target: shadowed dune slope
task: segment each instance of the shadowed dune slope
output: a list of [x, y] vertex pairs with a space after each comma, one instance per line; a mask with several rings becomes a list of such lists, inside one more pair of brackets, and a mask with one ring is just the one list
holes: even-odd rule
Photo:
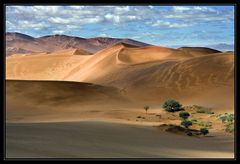
[[177, 49], [179, 50], [186, 54], [194, 56], [203, 55], [211, 54], [215, 53], [219, 53], [222, 52], [214, 49], [203, 47], [182, 47]]
[[113, 111], [114, 107], [114, 104], [126, 104], [127, 100], [121, 96], [121, 93], [116, 89], [112, 87], [106, 87], [98, 85], [87, 83], [73, 82], [55, 81], [33, 81], [11, 80], [6, 80], [6, 107], [7, 121], [19, 121], [19, 122], [27, 120], [40, 121], [49, 120], [72, 120], [82, 118], [89, 118], [94, 117], [94, 112], [98, 113], [102, 110], [106, 112], [109, 108], [108, 103], [110, 104]]

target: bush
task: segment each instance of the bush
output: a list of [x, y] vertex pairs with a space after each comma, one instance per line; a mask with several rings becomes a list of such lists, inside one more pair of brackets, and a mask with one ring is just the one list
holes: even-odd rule
[[148, 105], [145, 105], [144, 108], [147, 114], [147, 110], [148, 112], [149, 106]]
[[210, 127], [213, 125], [209, 122], [205, 122], [194, 119], [190, 121], [194, 124], [198, 124], [197, 125], [206, 127]]
[[211, 111], [211, 108], [208, 108], [196, 105], [193, 105], [193, 106], [196, 110], [197, 113], [204, 113], [209, 114], [213, 114], [215, 113]]
[[183, 112], [185, 111], [179, 113], [179, 117], [180, 117], [185, 120], [191, 115], [187, 112]]
[[177, 101], [172, 99], [165, 101], [163, 105], [161, 106], [168, 112], [173, 112], [183, 110], [181, 109], [182, 105]]
[[189, 136], [193, 136], [193, 133], [191, 131], [187, 131], [186, 134]]
[[204, 128], [201, 128], [200, 131], [201, 134], [205, 135], [209, 133], [208, 129]]
[[230, 133], [234, 132], [234, 114], [230, 113], [224, 113], [226, 114], [221, 114], [217, 116], [219, 120], [220, 119], [222, 122], [222, 124], [223, 122], [225, 127], [226, 127], [225, 131]]
[[185, 127], [186, 128], [187, 128], [192, 125], [192, 122], [191, 121], [183, 120], [181, 123], [181, 125]]
[[231, 133], [235, 132], [234, 131], [234, 124], [232, 123], [228, 123], [224, 126], [226, 127], [225, 131]]
[[224, 123], [229, 122], [233, 122], [234, 120], [234, 115], [230, 113], [224, 113], [226, 114], [222, 114], [217, 117]]

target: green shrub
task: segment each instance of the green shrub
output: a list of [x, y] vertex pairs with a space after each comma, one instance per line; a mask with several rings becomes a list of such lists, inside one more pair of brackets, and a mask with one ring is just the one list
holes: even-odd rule
[[200, 131], [201, 134], [204, 135], [208, 134], [209, 133], [208, 129], [204, 128], [201, 128]]
[[208, 122], [205, 122], [194, 119], [195, 120], [191, 120], [192, 123], [195, 124], [200, 125], [198, 126], [211, 127], [212, 125], [212, 124]]
[[187, 120], [183, 120], [181, 123], [181, 125], [185, 127], [186, 128], [187, 128], [192, 125], [192, 122]]
[[224, 123], [229, 122], [233, 122], [234, 120], [234, 115], [231, 113], [224, 113], [226, 114], [222, 114], [218, 115], [218, 118]]
[[148, 112], [149, 106], [148, 105], [145, 105], [144, 108], [147, 114], [147, 110]]
[[196, 105], [193, 105], [193, 106], [196, 110], [197, 113], [204, 113], [209, 114], [213, 114], [215, 113], [211, 111], [211, 108], [208, 108]]
[[190, 131], [186, 131], [186, 134], [189, 136], [193, 136], [193, 133]]
[[179, 113], [179, 117], [180, 117], [185, 120], [191, 115], [187, 112], [183, 111]]
[[226, 132], [233, 133], [234, 131], [234, 114], [230, 113], [224, 113], [226, 114], [221, 114], [217, 116], [219, 120], [221, 120], [224, 125], [226, 129], [225, 130]]
[[232, 123], [228, 123], [224, 126], [226, 127], [225, 131], [231, 133], [235, 132], [234, 131], [234, 124]]
[[181, 105], [178, 101], [171, 99], [166, 101], [165, 101], [163, 105], [161, 106], [168, 112], [173, 112], [182, 110], [182, 103]]

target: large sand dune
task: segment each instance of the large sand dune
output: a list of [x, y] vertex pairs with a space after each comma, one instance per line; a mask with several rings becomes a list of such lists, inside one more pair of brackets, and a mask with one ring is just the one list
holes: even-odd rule
[[[182, 52], [165, 48], [157, 47], [131, 48], [122, 45], [117, 47], [108, 49], [108, 55], [103, 51], [96, 54], [96, 58], [86, 61], [87, 66], [82, 69], [76, 70], [65, 77], [67, 80], [91, 82], [97, 84], [116, 87], [130, 95], [130, 96], [142, 101], [153, 101], [162, 102], [170, 98], [175, 98], [185, 102], [186, 103], [198, 103], [214, 107], [226, 107], [233, 108], [234, 76], [234, 58], [233, 53], [215, 53], [206, 55], [187, 55]], [[211, 97], [216, 97], [213, 101]]]
[[[122, 91], [133, 100], [151, 102], [161, 103], [167, 99], [172, 98], [178, 99], [186, 103], [196, 103], [213, 107], [224, 107], [233, 108], [234, 76], [234, 56], [232, 52], [227, 52], [223, 53], [218, 51], [206, 48], [190, 48], [172, 49], [154, 46], [138, 47], [126, 44], [117, 44], [117, 45], [104, 49], [92, 55], [82, 50], [71, 49], [54, 52], [55, 53], [23, 56], [18, 55], [7, 58], [7, 79], [38, 80], [57, 80], [87, 82], [107, 86], [112, 86], [117, 88]], [[210, 97], [216, 97], [213, 99]]]

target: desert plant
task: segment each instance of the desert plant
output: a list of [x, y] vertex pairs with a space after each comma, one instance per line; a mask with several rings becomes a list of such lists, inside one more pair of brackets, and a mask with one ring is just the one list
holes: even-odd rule
[[224, 113], [226, 114], [221, 114], [217, 116], [218, 118], [219, 119], [220, 119], [226, 128], [225, 131], [230, 133], [234, 132], [234, 114], [230, 113]]
[[213, 114], [215, 113], [211, 111], [211, 108], [207, 108], [202, 106], [194, 105], [193, 106], [196, 110], [197, 113], [204, 113], [209, 114]]
[[201, 128], [200, 131], [201, 134], [204, 135], [208, 134], [209, 133], [208, 129], [204, 128]]
[[149, 106], [147, 105], [145, 105], [144, 108], [146, 112], [146, 115], [149, 108]]
[[187, 128], [192, 125], [192, 122], [187, 120], [183, 120], [181, 123], [181, 125], [185, 127], [186, 128]]
[[226, 114], [222, 114], [217, 117], [224, 123], [227, 122], [233, 122], [234, 120], [234, 115], [231, 113], [224, 113]]
[[231, 133], [235, 132], [234, 131], [234, 124], [231, 122], [227, 123], [225, 125], [226, 128], [225, 131]]
[[213, 125], [209, 122], [205, 122], [198, 120], [194, 119], [190, 121], [194, 124], [198, 124], [197, 125], [206, 127], [210, 127]]
[[179, 113], [179, 117], [183, 119], [184, 120], [185, 120], [191, 115], [187, 112], [183, 111]]
[[182, 105], [177, 101], [172, 99], [165, 101], [163, 105], [161, 106], [168, 112], [173, 112], [181, 110]]
[[193, 133], [190, 131], [186, 131], [186, 134], [189, 136], [193, 136]]

